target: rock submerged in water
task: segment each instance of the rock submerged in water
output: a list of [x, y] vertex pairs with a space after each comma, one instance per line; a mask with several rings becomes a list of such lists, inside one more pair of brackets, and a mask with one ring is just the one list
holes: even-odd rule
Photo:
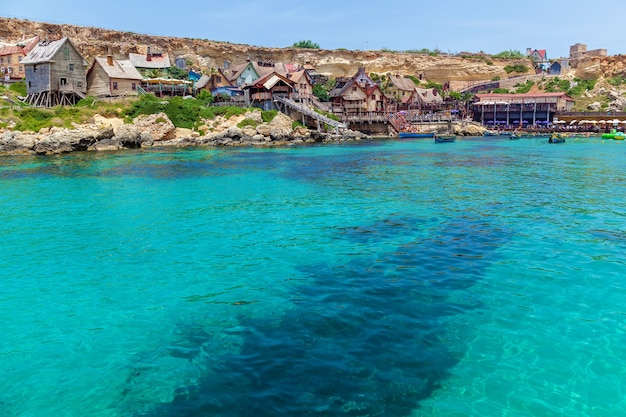
[[[123, 149], [162, 147], [225, 146], [233, 147], [238, 146], [284, 146], [302, 143], [327, 142], [365, 139], [370, 137], [360, 132], [347, 130], [338, 135], [311, 131], [303, 127], [292, 128], [292, 119], [280, 112], [271, 123], [262, 123], [259, 111], [251, 111], [244, 116], [220, 122], [216, 131], [203, 135], [189, 129], [176, 128], [164, 113], [138, 117], [130, 124], [125, 124], [119, 119], [94, 118], [94, 123], [80, 126], [75, 129], [54, 128], [44, 129], [37, 133], [5, 130], [0, 132], [0, 154], [11, 155], [35, 154], [40, 155], [58, 154], [79, 151], [115, 151]], [[242, 129], [235, 125], [245, 119], [249, 119], [259, 123], [256, 128], [246, 127]]]

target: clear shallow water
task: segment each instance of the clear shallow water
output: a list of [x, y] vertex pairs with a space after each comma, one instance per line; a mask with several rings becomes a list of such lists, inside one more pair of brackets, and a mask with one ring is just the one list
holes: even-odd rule
[[553, 146], [540, 139], [509, 140], [465, 138], [453, 144], [435, 144], [430, 141], [376, 141], [353, 144], [262, 150], [191, 150], [0, 158], [0, 323], [0, 416], [266, 416], [289, 415], [345, 416], [610, 416], [626, 414], [626, 220], [626, 143], [584, 138]]

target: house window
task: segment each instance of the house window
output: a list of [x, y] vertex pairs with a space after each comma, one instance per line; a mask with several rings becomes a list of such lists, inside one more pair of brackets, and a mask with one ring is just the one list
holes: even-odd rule
[[37, 71], [37, 65], [34, 65], [33, 68], [33, 72], [36, 73]]
[[19, 68], [19, 72], [22, 73], [24, 72], [24, 67], [20, 65]]
[[18, 56], [18, 63], [22, 63], [21, 62], [23, 58], [23, 56], [19, 55]]
[[216, 82], [219, 83], [223, 82], [222, 81], [222, 77], [221, 76], [217, 76], [216, 78]]
[[12, 59], [11, 56], [8, 56], [7, 59], [7, 63], [10, 64], [12, 63]]
[[67, 85], [67, 78], [60, 78], [60, 82], [59, 82], [61, 86], [63, 86]]
[[74, 71], [74, 65], [75, 64], [71, 63], [69, 65], [69, 71]]
[[118, 88], [118, 83], [116, 82], [112, 82], [112, 88], [113, 90], [117, 90]]
[[69, 47], [66, 45], [63, 51], [64, 58], [69, 61], [70, 55]]
[[357, 86], [353, 87], [352, 91], [355, 92], [357, 91], [357, 87], [355, 87]]
[[136, 90], [136, 83], [132, 83], [131, 86], [131, 90], [134, 90], [132, 91]]
[[80, 82], [76, 82], [76, 87], [78, 88], [82, 88], [82, 82], [78, 81]]
[[3, 64], [4, 62], [4, 57], [0, 57], [0, 64]]

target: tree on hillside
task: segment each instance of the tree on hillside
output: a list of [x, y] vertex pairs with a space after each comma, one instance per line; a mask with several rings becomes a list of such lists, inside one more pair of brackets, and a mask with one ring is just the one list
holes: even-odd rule
[[310, 40], [300, 40], [302, 41], [295, 42], [292, 46], [296, 48], [316, 49], [320, 49], [320, 45]]

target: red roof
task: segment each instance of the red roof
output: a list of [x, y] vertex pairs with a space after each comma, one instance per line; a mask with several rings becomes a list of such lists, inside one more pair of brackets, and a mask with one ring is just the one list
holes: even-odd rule
[[0, 47], [0, 55], [4, 56], [16, 54], [21, 53], [27, 55], [30, 50], [38, 43], [39, 37], [34, 38], [29, 40], [22, 44], [8, 46]]

